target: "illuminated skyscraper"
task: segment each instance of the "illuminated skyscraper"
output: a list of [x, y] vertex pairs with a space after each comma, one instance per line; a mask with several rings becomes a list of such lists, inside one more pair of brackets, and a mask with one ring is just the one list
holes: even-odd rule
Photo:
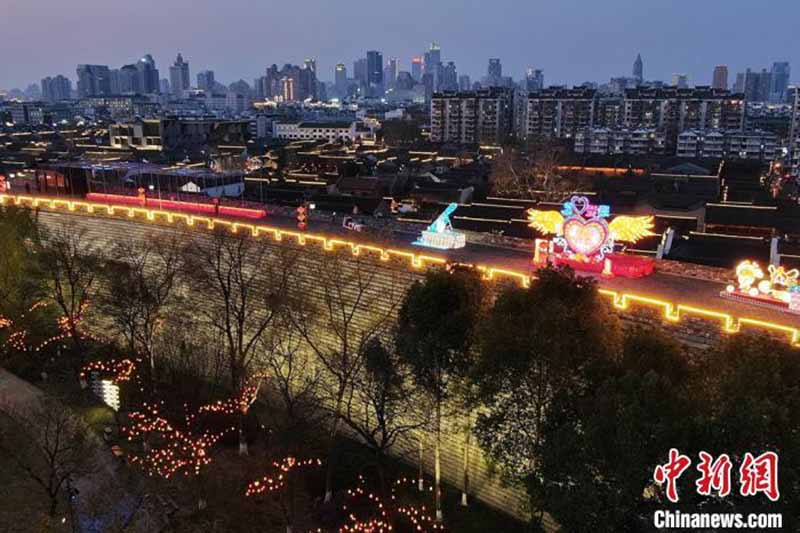
[[422, 81], [422, 77], [424, 65], [424, 59], [421, 57], [413, 57], [411, 64], [411, 75], [414, 80], [418, 82]]
[[372, 97], [378, 97], [383, 95], [384, 89], [383, 54], [378, 51], [368, 51], [366, 58], [368, 95]]
[[347, 70], [345, 64], [340, 63], [335, 66], [335, 88], [337, 93], [340, 97], [346, 95], [347, 89]]

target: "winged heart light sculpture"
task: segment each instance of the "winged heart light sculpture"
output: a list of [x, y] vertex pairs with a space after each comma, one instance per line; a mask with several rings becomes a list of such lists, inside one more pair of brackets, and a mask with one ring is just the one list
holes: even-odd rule
[[532, 209], [528, 211], [529, 225], [543, 233], [555, 235], [553, 242], [560, 249], [560, 253], [573, 261], [588, 262], [601, 262], [612, 252], [616, 241], [632, 243], [656, 234], [652, 232], [654, 225], [652, 216], [618, 216], [610, 219], [610, 207], [605, 205], [593, 205], [586, 196], [573, 196], [570, 200], [564, 203], [561, 211], [543, 211]]

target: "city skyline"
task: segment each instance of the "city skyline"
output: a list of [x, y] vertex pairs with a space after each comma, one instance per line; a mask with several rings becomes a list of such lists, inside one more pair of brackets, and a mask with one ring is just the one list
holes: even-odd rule
[[[57, 5], [49, 9], [51, 17], [43, 21], [37, 6], [12, 1], [0, 26], [12, 59], [0, 75], [0, 89], [22, 88], [47, 76], [64, 75], [74, 81], [77, 64], [100, 64], [115, 68], [152, 53], [163, 78], [179, 51], [196, 71], [213, 70], [219, 80], [229, 83], [242, 78], [249, 82], [271, 64], [300, 63], [307, 57], [316, 58], [320, 80], [333, 81], [335, 65], [365, 56], [367, 50], [380, 50], [385, 60], [398, 57], [400, 70], [411, 71], [411, 58], [422, 54], [434, 40], [442, 46], [442, 61], [455, 61], [459, 75], [466, 74], [477, 80], [486, 75], [489, 58], [501, 58], [504, 74], [521, 80], [528, 66], [544, 70], [547, 84], [575, 85], [585, 81], [602, 82], [613, 76], [629, 76], [635, 55], [642, 54], [645, 80], [670, 80], [675, 73], [687, 73], [692, 85], [710, 85], [715, 65], [727, 65], [732, 76], [749, 68], [767, 68], [775, 61], [795, 62], [791, 40], [791, 13], [800, 14], [800, 5], [782, 0], [773, 3], [770, 10], [743, 4], [735, 10], [717, 0], [692, 7], [692, 17], [687, 18], [683, 2], [662, 6], [643, 6], [627, 0], [614, 0], [617, 9], [572, 0], [554, 5], [515, 5], [509, 0], [501, 0], [488, 9], [477, 2], [458, 2], [460, 9], [453, 10], [455, 2], [441, 2], [433, 5], [411, 0], [400, 13], [357, 0], [353, 9], [342, 10], [318, 0], [300, 14], [288, 6], [248, 7], [235, 0], [224, 13], [215, 13], [195, 3], [185, 25], [177, 25], [168, 17], [154, 17], [159, 4], [146, 0], [133, 7], [102, 4], [96, 0], [77, 0], [67, 8]], [[35, 22], [45, 36], [73, 27], [92, 27], [92, 32], [80, 32], [56, 43], [47, 38], [31, 39], [29, 30]], [[772, 30], [756, 42], [740, 38], [742, 19], [755, 27], [768, 23]], [[133, 35], [146, 32], [150, 39], [145, 50], [140, 39], [119, 40], [118, 20], [125, 20], [127, 32]], [[675, 21], [655, 28], [645, 22], [654, 19]], [[612, 28], [627, 27], [623, 36]], [[185, 0], [175, 0], [176, 13]], [[775, 18], [775, 11], [788, 15]], [[515, 17], [507, 17], [512, 7]]]

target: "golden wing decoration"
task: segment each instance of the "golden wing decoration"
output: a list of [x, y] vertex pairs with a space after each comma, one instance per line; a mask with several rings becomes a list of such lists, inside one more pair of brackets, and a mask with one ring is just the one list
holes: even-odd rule
[[564, 219], [563, 215], [557, 211], [542, 211], [531, 209], [528, 212], [528, 216], [529, 226], [547, 234], [560, 234], [563, 225]]
[[652, 231], [654, 227], [654, 218], [651, 216], [633, 217], [629, 216], [618, 216], [609, 223], [609, 228], [612, 236], [616, 241], [629, 242], [635, 242], [641, 240], [642, 238], [655, 235]]

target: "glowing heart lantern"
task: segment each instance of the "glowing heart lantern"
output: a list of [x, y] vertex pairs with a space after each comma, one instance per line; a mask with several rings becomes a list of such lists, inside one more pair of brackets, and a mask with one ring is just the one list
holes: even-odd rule
[[544, 233], [556, 235], [552, 242], [560, 249], [562, 254], [570, 259], [586, 262], [595, 262], [602, 261], [606, 255], [612, 253], [615, 241], [635, 242], [646, 236], [653, 235], [653, 217], [634, 217], [624, 216], [616, 217], [609, 222], [610, 207], [605, 205], [593, 205], [587, 197], [575, 196], [563, 204], [561, 211], [547, 211], [529, 210], [528, 215], [530, 226]]

